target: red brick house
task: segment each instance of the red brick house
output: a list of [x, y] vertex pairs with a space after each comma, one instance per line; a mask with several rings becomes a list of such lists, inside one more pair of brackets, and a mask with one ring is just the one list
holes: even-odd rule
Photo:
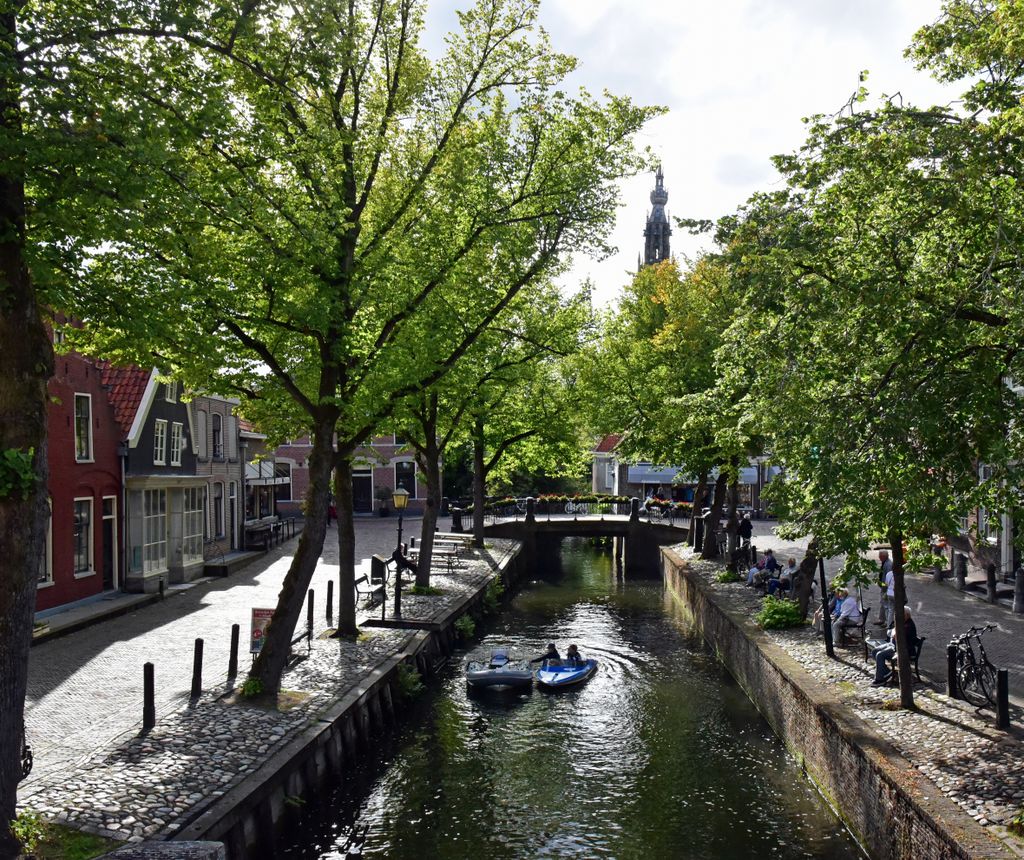
[[121, 550], [122, 485], [120, 452], [121, 432], [103, 380], [103, 368], [99, 363], [75, 353], [56, 356], [54, 377], [49, 381], [48, 436], [50, 519], [46, 549], [40, 565], [36, 607], [38, 613], [93, 597], [123, 586], [124, 568]]

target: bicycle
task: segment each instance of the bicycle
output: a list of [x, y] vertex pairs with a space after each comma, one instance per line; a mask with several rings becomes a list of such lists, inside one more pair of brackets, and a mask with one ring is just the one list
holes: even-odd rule
[[659, 505], [649, 505], [647, 508], [649, 522], [663, 522], [669, 515], [665, 508]]
[[587, 514], [587, 503], [583, 502], [578, 502], [568, 501], [565, 506], [565, 513], [574, 515], [579, 514]]
[[[982, 634], [997, 627], [993, 623], [981, 627], [972, 626], [967, 632], [953, 638], [950, 643], [956, 647], [956, 674], [958, 687], [963, 698], [970, 704], [978, 708], [995, 704], [997, 680], [997, 669], [987, 656], [981, 638]], [[980, 657], [976, 656], [971, 642], [972, 638], [977, 640]]]
[[30, 774], [33, 766], [34, 760], [32, 749], [27, 740], [27, 732], [23, 719], [21, 731], [21, 776], [19, 781], [26, 779]]

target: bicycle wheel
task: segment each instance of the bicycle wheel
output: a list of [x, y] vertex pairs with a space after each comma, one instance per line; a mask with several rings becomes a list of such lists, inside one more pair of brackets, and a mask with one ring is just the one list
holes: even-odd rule
[[995, 677], [988, 667], [975, 664], [965, 664], [958, 669], [957, 679], [961, 695], [969, 704], [980, 708], [992, 703], [995, 690]]

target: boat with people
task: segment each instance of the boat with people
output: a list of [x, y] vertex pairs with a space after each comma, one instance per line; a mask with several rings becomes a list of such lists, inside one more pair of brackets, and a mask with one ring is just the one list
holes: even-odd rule
[[598, 665], [596, 660], [591, 659], [576, 661], [569, 661], [553, 660], [545, 661], [535, 674], [538, 685], [551, 689], [571, 687], [586, 681], [597, 671]]
[[496, 689], [519, 689], [532, 687], [534, 673], [526, 662], [512, 660], [507, 648], [493, 649], [487, 661], [470, 660], [466, 667], [466, 680], [469, 687]]

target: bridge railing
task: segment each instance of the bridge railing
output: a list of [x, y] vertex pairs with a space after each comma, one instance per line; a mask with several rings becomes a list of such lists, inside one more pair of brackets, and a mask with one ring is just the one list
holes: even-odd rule
[[[541, 497], [534, 500], [534, 510], [535, 518], [549, 521], [555, 518], [629, 517], [631, 510], [631, 500], [620, 497], [582, 499], [559, 497]], [[655, 524], [662, 524], [676, 526], [687, 526], [690, 519], [690, 508], [679, 504], [640, 502], [640, 520]], [[501, 522], [525, 520], [528, 509], [528, 498], [506, 498], [490, 502], [486, 505], [484, 517], [486, 526]]]

